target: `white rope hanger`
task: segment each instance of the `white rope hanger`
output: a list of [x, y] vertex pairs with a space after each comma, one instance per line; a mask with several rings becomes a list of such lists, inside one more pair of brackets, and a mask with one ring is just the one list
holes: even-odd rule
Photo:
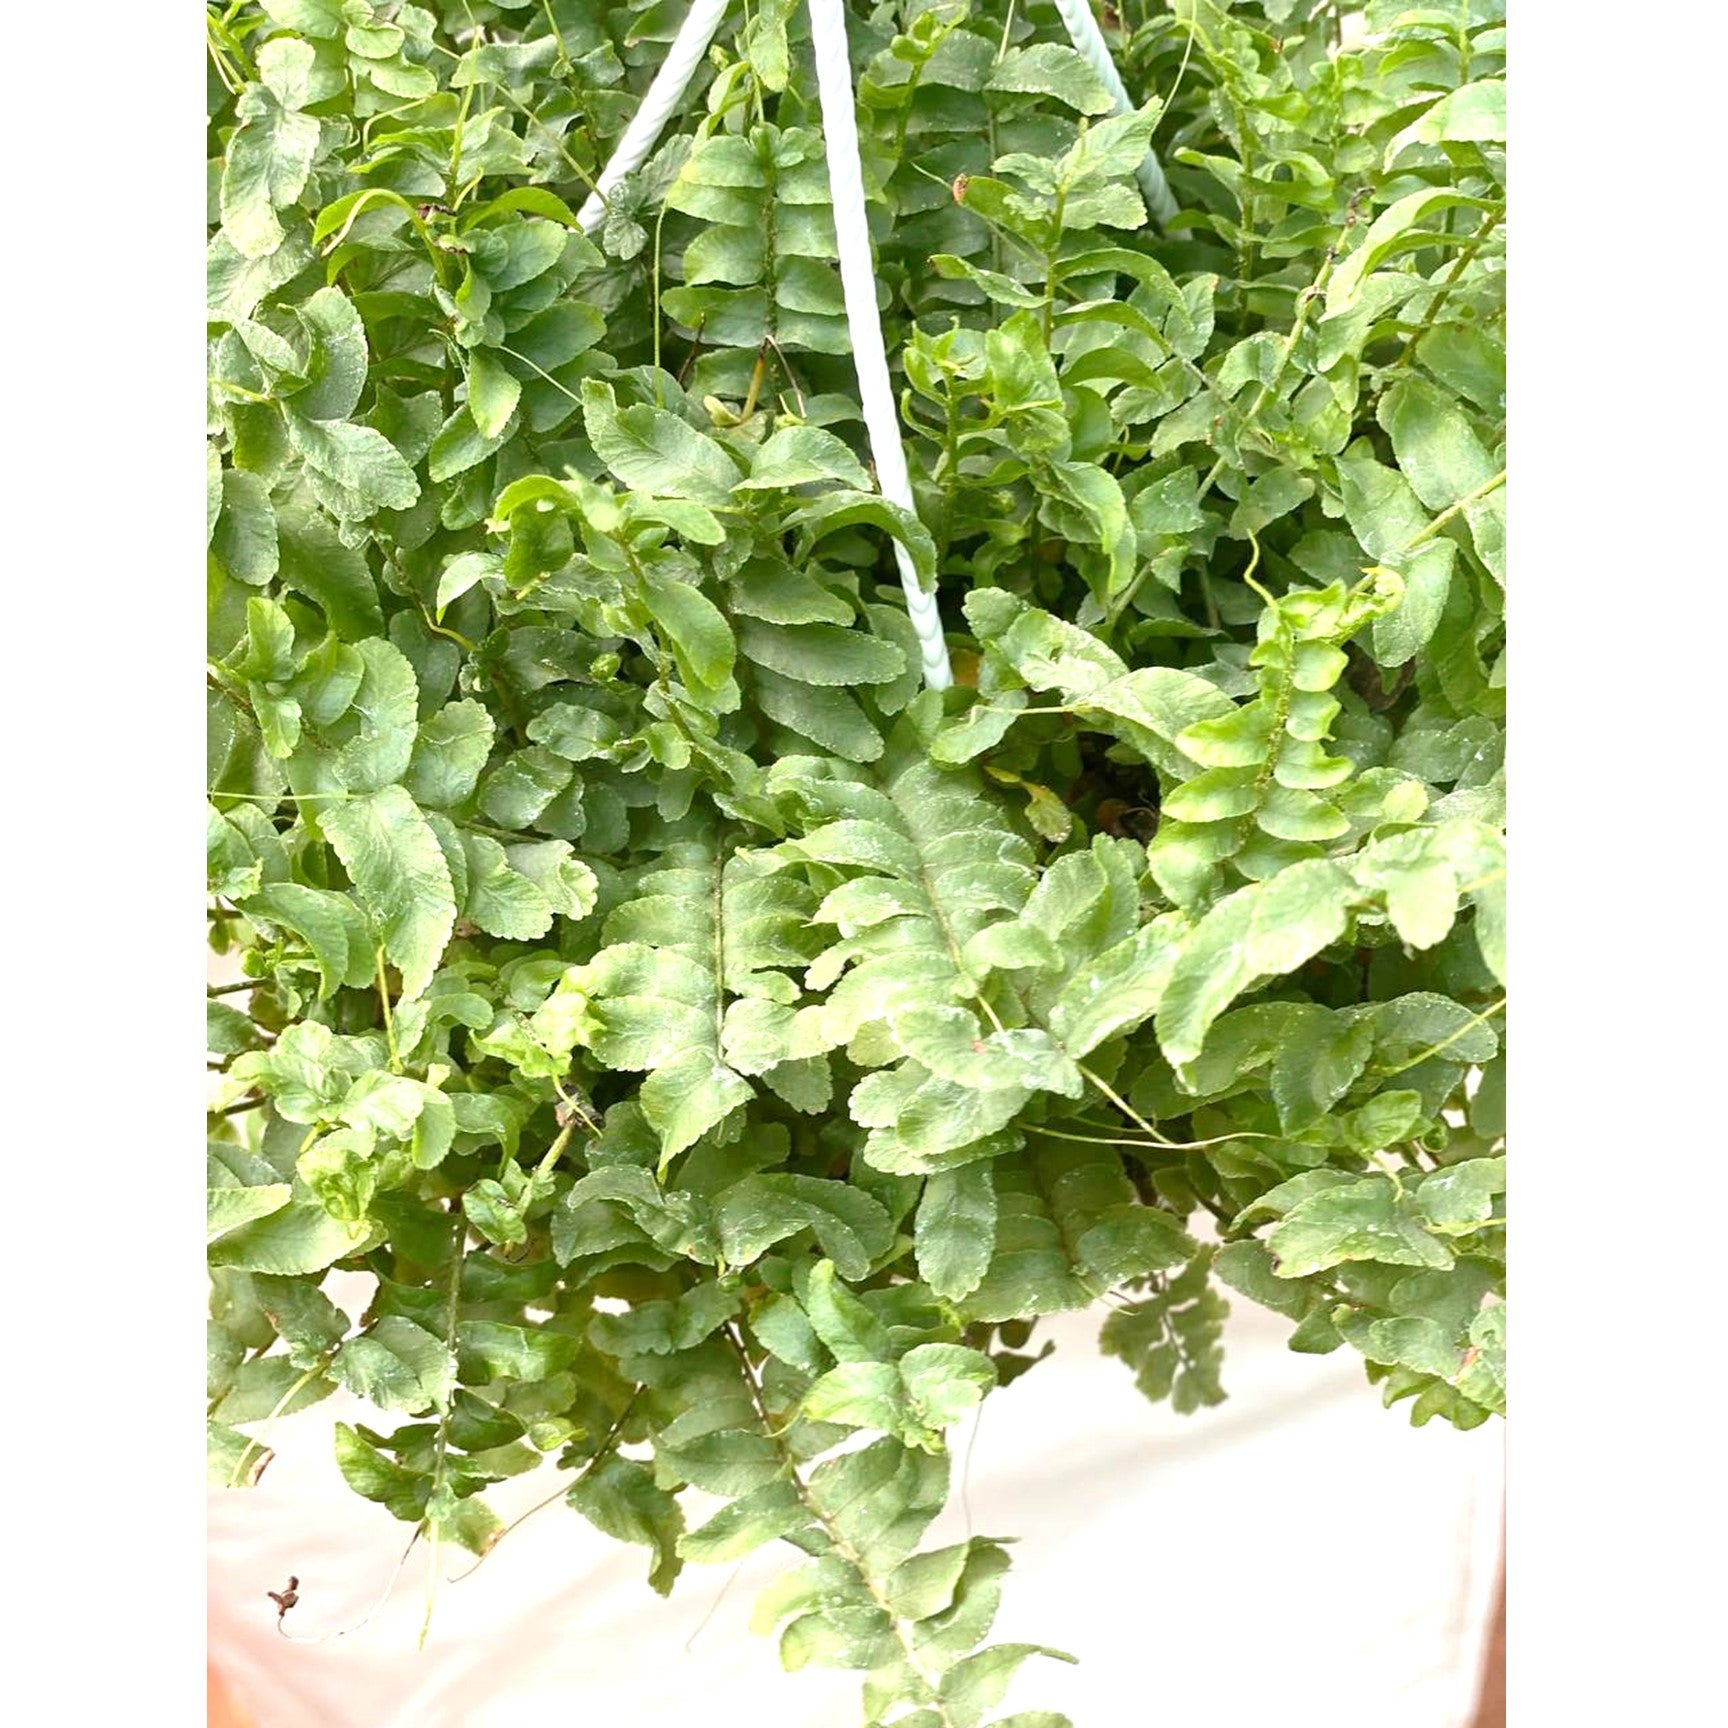
[[[1053, 0], [1071, 41], [1108, 90], [1118, 114], [1134, 108], [1094, 16], [1089, 0]], [[1179, 210], [1156, 153], [1149, 151], [1137, 171], [1137, 178], [1149, 209], [1161, 228], [1167, 227]]]
[[636, 170], [648, 157], [684, 93], [695, 70], [715, 36], [732, 0], [694, 0], [642, 103], [597, 180], [594, 189], [577, 214], [583, 232], [592, 233], [604, 220], [609, 195], [626, 176]]
[[[886, 355], [866, 209], [843, 0], [808, 0], [831, 196], [845, 307], [862, 410], [881, 493], [887, 500], [916, 515]], [[922, 587], [906, 548], [895, 538], [894, 553], [912, 624], [917, 632], [925, 683], [942, 690], [952, 685], [952, 673], [935, 596]]]
[[[887, 361], [869, 233], [843, 0], [808, 0], [824, 140], [845, 307], [863, 416], [881, 494], [889, 501], [916, 515]], [[603, 222], [609, 193], [648, 158], [719, 28], [732, 0], [694, 0], [647, 94], [577, 216], [583, 232], [591, 232]], [[925, 683], [936, 690], [951, 686], [952, 673], [935, 597], [921, 584], [905, 547], [896, 538], [894, 552], [910, 618], [918, 638]], [[1086, 0], [1053, 0], [1073, 44], [1104, 83], [1118, 113], [1133, 107]], [[1149, 152], [1137, 175], [1150, 211], [1163, 226], [1178, 208], [1156, 156]]]

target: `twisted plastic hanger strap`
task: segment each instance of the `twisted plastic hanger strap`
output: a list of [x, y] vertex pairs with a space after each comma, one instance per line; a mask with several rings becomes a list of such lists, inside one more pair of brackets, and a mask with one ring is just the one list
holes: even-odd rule
[[[864, 419], [882, 496], [916, 516], [887, 362], [865, 204], [843, 0], [809, 0], [827, 163], [846, 313]], [[719, 27], [731, 0], [694, 0], [665, 61], [577, 219], [586, 232], [604, 220], [606, 194], [648, 157]], [[894, 552], [927, 685], [938, 690], [952, 685], [952, 674], [936, 601], [924, 588], [904, 546], [896, 538]]]
[[578, 211], [578, 223], [586, 234], [600, 226], [606, 214], [606, 200], [618, 183], [646, 160], [682, 98], [694, 72], [714, 38], [732, 0], [694, 0], [662, 64], [640, 106], [597, 181], [596, 188]]
[[[1053, 0], [1073, 45], [1104, 84], [1119, 113], [1129, 111], [1135, 106], [1130, 99], [1093, 14], [1089, 0]], [[1137, 172], [1138, 181], [1149, 208], [1160, 227], [1166, 227], [1178, 212], [1178, 206], [1156, 154], [1149, 151]]]
[[[843, 0], [808, 0], [829, 179], [846, 313], [863, 414], [882, 496], [916, 515], [890, 378], [879, 311], [864, 192]], [[936, 601], [922, 586], [906, 549], [896, 538], [894, 552], [912, 624], [918, 637], [924, 679], [931, 689], [950, 687], [952, 674]]]

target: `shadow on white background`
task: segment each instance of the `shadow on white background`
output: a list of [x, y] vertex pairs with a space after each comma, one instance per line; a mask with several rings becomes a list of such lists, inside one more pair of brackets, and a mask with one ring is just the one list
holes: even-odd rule
[[[1081, 1658], [1078, 1667], [1033, 1659], [1002, 1708], [1064, 1710], [1080, 1728], [1259, 1728], [1464, 1728], [1471, 1714], [1498, 1563], [1503, 1431], [1497, 1421], [1465, 1435], [1438, 1423], [1412, 1430], [1401, 1406], [1385, 1411], [1352, 1351], [1316, 1359], [1287, 1352], [1288, 1322], [1237, 1299], [1227, 1333], [1226, 1405], [1185, 1418], [1144, 1401], [1125, 1367], [1095, 1349], [1101, 1312], [1058, 1317], [1039, 1326], [1057, 1352], [985, 1405], [975, 1443], [968, 1426], [953, 1431], [956, 1492], [928, 1543], [977, 1534], [1017, 1538], [994, 1637], [1049, 1644]], [[783, 1675], [774, 1643], [747, 1630], [756, 1590], [799, 1557], [777, 1543], [730, 1567], [687, 1567], [667, 1601], [647, 1589], [648, 1550], [616, 1545], [557, 1503], [515, 1529], [469, 1579], [440, 1584], [428, 1648], [415, 1650], [425, 1599], [427, 1551], [417, 1545], [387, 1602], [361, 1630], [315, 1645], [280, 1638], [268, 1592], [297, 1574], [301, 1597], [287, 1624], [300, 1638], [356, 1624], [375, 1606], [411, 1532], [344, 1486], [330, 1451], [335, 1419], [368, 1420], [365, 1407], [343, 1393], [276, 1425], [275, 1458], [256, 1489], [210, 1495], [210, 1653], [261, 1728], [516, 1728], [533, 1718], [657, 1728], [699, 1720], [724, 1728], [762, 1718], [781, 1728], [857, 1728], [860, 1677], [826, 1669]], [[555, 1490], [557, 1477], [545, 1470], [497, 1485], [487, 1499], [506, 1521]], [[441, 1569], [451, 1577], [473, 1565], [472, 1556], [446, 1551]]]

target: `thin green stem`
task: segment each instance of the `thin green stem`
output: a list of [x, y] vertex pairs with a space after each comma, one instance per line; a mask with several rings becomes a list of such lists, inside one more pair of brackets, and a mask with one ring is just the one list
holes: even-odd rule
[[1068, 188], [1065, 182], [1058, 186], [1051, 217], [1052, 231], [1051, 239], [1044, 255], [1044, 264], [1046, 280], [1045, 295], [1040, 315], [1043, 340], [1048, 347], [1052, 335], [1056, 295], [1060, 285], [1059, 255], [1063, 237], [1063, 229]]
[[1490, 495], [1504, 485], [1507, 479], [1507, 470], [1504, 468], [1449, 506], [1404, 546], [1400, 554], [1404, 556], [1438, 535], [1447, 524], [1471, 505]]
[[745, 1345], [734, 1324], [728, 1323], [723, 1332], [738, 1358], [751, 1399], [763, 1429], [779, 1453], [788, 1481], [806, 1510], [826, 1534], [835, 1552], [850, 1566], [889, 1623], [909, 1667], [929, 1692], [929, 1710], [941, 1728], [960, 1728], [940, 1697], [940, 1677], [931, 1671], [918, 1648], [903, 1617], [892, 1606], [882, 1586], [834, 1518], [800, 1475], [795, 1458], [784, 1442], [784, 1430], [776, 1428], [769, 1413]]
[[516, 359], [526, 366], [545, 382], [551, 385], [573, 402], [580, 405], [581, 397], [572, 391], [558, 379], [542, 368], [528, 356], [502, 343], [497, 344], [498, 351]]
[[546, 19], [548, 27], [558, 44], [560, 53], [567, 63], [571, 61], [568, 45], [558, 24], [550, 4], [550, 0], [541, 0], [541, 9]]
[[534, 1515], [561, 1500], [566, 1500], [613, 1451], [618, 1439], [640, 1399], [643, 1388], [639, 1386], [632, 1391], [623, 1408], [595, 1451], [569, 1483], [520, 1514], [500, 1530], [491, 1547], [469, 1568], [446, 1582], [453, 1583], [464, 1581], [478, 1570], [508, 1535]]
[[1191, 19], [1179, 19], [1189, 25], [1181, 59], [1169, 93], [1164, 99], [1164, 107], [1151, 137], [1155, 138], [1158, 128], [1170, 114], [1191, 60], [1197, 28]]
[[1112, 1103], [1157, 1144], [1168, 1149], [1175, 1149], [1176, 1144], [1163, 1135], [1154, 1125], [1139, 1114], [1130, 1103], [1111, 1087], [1100, 1075], [1083, 1063], [1076, 1062], [1076, 1066], [1083, 1077], [1089, 1081]]
[[386, 974], [386, 962], [384, 950], [381, 945], [375, 952], [376, 984], [382, 1010], [383, 1023], [389, 1055], [391, 1071], [397, 1074], [402, 1073], [402, 1063], [397, 1041], [391, 1003]]
[[[562, 158], [572, 175], [591, 193], [599, 193], [594, 176], [572, 156], [559, 135], [553, 131], [506, 87], [493, 80], [489, 86], [507, 104], [539, 131]], [[439, 43], [433, 42], [432, 47], [452, 59], [461, 60], [461, 55]]]
[[[434, 619], [421, 597], [416, 592], [413, 597], [426, 627], [432, 632], [456, 643], [471, 654], [478, 652], [478, 644], [464, 635]], [[399, 570], [400, 563], [393, 560]]]
[[1025, 1124], [1026, 1131], [1042, 1136], [1073, 1142], [1116, 1146], [1144, 1153], [1149, 1150], [1168, 1151], [1191, 1151], [1248, 1140], [1276, 1140], [1279, 1136], [1259, 1131], [1244, 1130], [1205, 1139], [1184, 1142], [1160, 1138], [1151, 1141], [1109, 1136], [1071, 1134], [1039, 1125]]
[[223, 662], [214, 658], [207, 658], [206, 667], [207, 677], [226, 693], [235, 696], [250, 711], [250, 697], [246, 680]]
[[219, 21], [207, 15], [207, 50], [220, 80], [230, 95], [238, 95], [247, 80], [238, 45], [227, 30], [219, 27]]
[[[1313, 282], [1298, 297], [1292, 325], [1284, 339], [1271, 377], [1261, 386], [1242, 421], [1245, 431], [1254, 424], [1281, 384], [1297, 345], [1306, 331], [1312, 306], [1324, 291], [1335, 266], [1342, 241], [1341, 237], [1328, 250]], [[1105, 623], [1106, 632], [1113, 630], [1143, 584], [1147, 571], [1142, 569], [1110, 606]], [[1229, 456], [1220, 453], [1201, 481], [1196, 496], [1197, 504], [1207, 496], [1229, 463]], [[1207, 596], [1209, 612], [1214, 610], [1209, 590]], [[1346, 230], [1352, 224], [1354, 211], [1345, 223]]]
[[241, 1481], [254, 1453], [268, 1451], [267, 1441], [275, 1424], [302, 1389], [314, 1379], [326, 1371], [334, 1353], [326, 1353], [291, 1385], [264, 1420], [261, 1432], [257, 1437], [248, 1436], [248, 1443], [236, 1463], [227, 1486], [234, 1487]]
[[[464, 84], [455, 123], [452, 129], [452, 148], [447, 180], [452, 212], [460, 201], [459, 193], [463, 135], [472, 105], [474, 84]], [[483, 34], [477, 33], [483, 42]]]
[[663, 198], [656, 218], [651, 269], [651, 317], [656, 407], [664, 407], [661, 391], [663, 340], [663, 317], [661, 308], [662, 288], [662, 241], [664, 224], [668, 206]]
[[216, 377], [207, 377], [207, 383], [211, 388], [220, 390], [240, 399], [259, 405], [272, 405], [274, 399], [267, 394], [254, 391], [233, 381]]
[[548, 1176], [574, 1134], [576, 1124], [573, 1120], [561, 1130], [535, 1167], [531, 1180], [537, 1183], [543, 1177]]
[[1368, 1071], [1380, 1077], [1392, 1077], [1403, 1073], [1449, 1048], [1477, 1026], [1499, 1014], [1506, 1006], [1507, 999], [1503, 996], [1487, 1008], [1470, 1017], [1445, 1038], [1419, 1052], [1404, 1062], [1391, 1068], [1373, 1067]]
[[[1120, 1137], [1074, 1134], [1037, 1124], [1024, 1124], [1025, 1131], [1041, 1137], [1076, 1143], [1111, 1146], [1130, 1149], [1142, 1152], [1148, 1150], [1149, 1144], [1146, 1140]], [[1149, 1143], [1161, 1150], [1165, 1148], [1162, 1143]]]
[[[1266, 606], [1275, 605], [1274, 596], [1254, 578], [1261, 561], [1262, 549], [1257, 535], [1250, 531], [1248, 535], [1251, 546], [1251, 554], [1249, 562], [1242, 574], [1242, 581], [1255, 592]], [[1282, 725], [1282, 716], [1279, 716], [1279, 724]]]
[[1483, 245], [1504, 218], [1506, 209], [1502, 206], [1491, 212], [1477, 232], [1462, 249], [1400, 352], [1380, 378], [1376, 394], [1385, 391], [1387, 377], [1408, 367], [1420, 342], [1433, 328], [1443, 307], [1465, 271], [1480, 251]]
[[338, 250], [361, 215], [380, 203], [403, 210], [428, 256], [436, 275], [443, 281], [446, 257], [416, 205], [410, 200], [391, 189], [374, 187], [361, 192], [350, 207], [341, 225], [323, 241], [322, 251], [327, 258]]
[[[461, 1281], [465, 1260], [466, 1223], [460, 1209], [453, 1204], [454, 1220], [451, 1271], [447, 1288], [445, 1346], [451, 1361], [455, 1360]], [[437, 1432], [434, 1451], [430, 1505], [445, 1489], [452, 1393], [447, 1389], [439, 1399]], [[437, 1563], [441, 1540], [441, 1529], [436, 1517], [430, 1516], [422, 1520], [421, 1529], [427, 1532], [430, 1546], [426, 1600], [417, 1646], [423, 1650], [429, 1633], [438, 1582]]]
[[1251, 145], [1252, 131], [1243, 106], [1227, 75], [1220, 87], [1236, 119], [1243, 190], [1239, 195], [1238, 228], [1242, 241], [1239, 253], [1238, 274], [1241, 307], [1246, 321], [1248, 305], [1248, 291], [1252, 284], [1255, 266], [1254, 195], [1248, 184], [1255, 172], [1254, 155]]

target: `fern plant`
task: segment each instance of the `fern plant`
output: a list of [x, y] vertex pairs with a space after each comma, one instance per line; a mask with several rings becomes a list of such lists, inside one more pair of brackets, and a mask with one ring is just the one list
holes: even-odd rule
[[[678, 21], [663, 4], [241, 0], [209, 8], [209, 929], [238, 981], [211, 990], [209, 1458], [214, 1481], [256, 1481], [277, 1419], [345, 1386], [381, 1413], [336, 1432], [345, 1479], [438, 1546], [494, 1547], [489, 1484], [546, 1465], [599, 1530], [645, 1548], [651, 1586], [774, 1541], [798, 1551], [757, 1612], [787, 1662], [860, 1670], [867, 1723], [922, 1728], [1064, 1723], [1050, 1710], [997, 1711], [1033, 1646], [988, 1642], [1008, 1557], [998, 1542], [922, 1545], [949, 1492], [948, 1429], [1033, 1363], [1039, 1318], [1108, 1304], [1100, 1339], [1148, 1395], [1194, 1411], [1223, 1399], [1221, 1323], [1236, 1296], [1286, 1315], [1297, 1351], [1355, 1350], [1389, 1402], [1469, 1428], [1504, 1410], [1502, 29], [1496, 0], [1437, 10], [1262, 0], [1119, 8], [1109, 34], [1138, 109], [1121, 116], [1046, 4], [911, 0], [849, 9], [880, 290], [918, 511], [876, 492], [851, 372], [806, 21], [789, 0], [738, 8], [666, 139], [585, 236], [575, 215]], [[923, 690], [894, 547], [938, 593], [958, 680]], [[1136, 188], [1147, 147], [1160, 152], [1182, 212], [1160, 232]], [[356, 1317], [323, 1288], [334, 1270], [372, 1280]], [[691, 1528], [686, 1488], [725, 1502]]]

